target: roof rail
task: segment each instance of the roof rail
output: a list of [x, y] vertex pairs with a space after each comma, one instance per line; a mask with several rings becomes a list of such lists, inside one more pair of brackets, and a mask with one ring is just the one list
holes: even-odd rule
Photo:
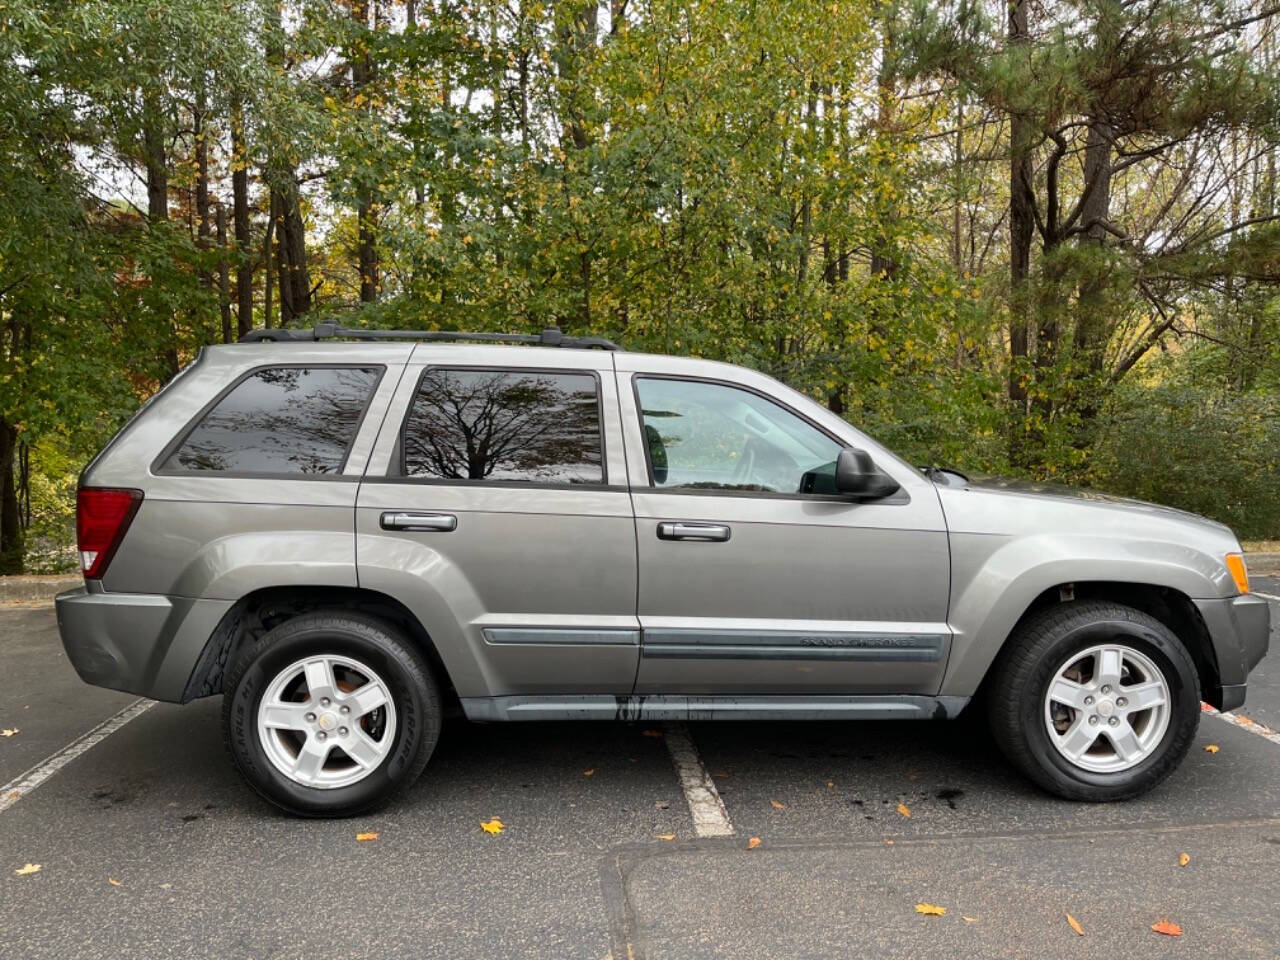
[[577, 337], [564, 335], [558, 327], [548, 327], [538, 334], [441, 331], [390, 330], [346, 327], [333, 323], [318, 323], [311, 329], [270, 328], [251, 331], [240, 338], [240, 342], [280, 342], [317, 341], [335, 339], [368, 340], [372, 341], [391, 340], [510, 343], [582, 349], [622, 350], [618, 344], [601, 337]]

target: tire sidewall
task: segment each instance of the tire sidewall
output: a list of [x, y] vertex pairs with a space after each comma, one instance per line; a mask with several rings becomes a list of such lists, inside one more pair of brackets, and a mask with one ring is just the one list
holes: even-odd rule
[[[264, 637], [228, 695], [225, 730], [233, 757], [248, 782], [268, 799], [288, 810], [315, 816], [341, 816], [358, 812], [391, 795], [421, 770], [420, 758], [434, 748], [439, 728], [439, 708], [428, 685], [422, 682], [423, 666], [386, 633], [359, 621], [347, 623], [329, 617], [327, 623], [288, 623]], [[257, 714], [264, 691], [279, 672], [302, 658], [321, 654], [344, 655], [368, 666], [386, 682], [397, 714], [392, 749], [375, 770], [356, 783], [337, 788], [312, 788], [293, 782], [270, 762], [258, 733]]]
[[[1018, 714], [1031, 749], [1053, 778], [1102, 790], [1128, 793], [1134, 786], [1151, 776], [1161, 776], [1171, 752], [1184, 752], [1199, 720], [1198, 682], [1193, 665], [1179, 643], [1146, 624], [1126, 620], [1103, 619], [1081, 624], [1065, 631], [1046, 648], [1033, 672], [1027, 693], [1019, 707]], [[1118, 641], [1148, 656], [1162, 673], [1170, 692], [1170, 720], [1161, 741], [1149, 756], [1133, 767], [1112, 773], [1089, 771], [1073, 765], [1052, 743], [1044, 721], [1044, 699], [1059, 667], [1073, 655], [1097, 644]]]

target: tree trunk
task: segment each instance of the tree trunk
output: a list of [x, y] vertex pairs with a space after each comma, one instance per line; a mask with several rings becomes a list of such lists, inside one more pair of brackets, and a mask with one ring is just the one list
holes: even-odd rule
[[253, 259], [248, 191], [248, 161], [242, 105], [238, 101], [233, 105], [231, 119], [233, 218], [237, 252], [236, 285], [237, 315], [237, 336], [243, 336], [252, 329], [253, 293]]
[[[894, 8], [886, 4], [881, 11], [884, 18], [881, 51], [881, 61], [877, 76], [877, 114], [875, 124], [876, 138], [883, 143], [890, 142], [894, 134], [893, 128], [896, 114], [896, 81]], [[872, 278], [894, 279], [899, 268], [893, 256], [891, 233], [896, 216], [895, 201], [878, 203], [875, 231], [871, 253], [870, 272]], [[883, 178], [891, 176], [892, 171], [886, 169], [882, 173]]]
[[[365, 303], [377, 301], [379, 282], [379, 266], [377, 248], [376, 200], [372, 186], [361, 183], [357, 190], [358, 266], [360, 281], [360, 301]], [[352, 0], [352, 18], [362, 29], [360, 48], [355, 54], [351, 64], [352, 92], [357, 98], [373, 79], [375, 67], [368, 48], [369, 13], [370, 9], [368, 0]], [[361, 112], [372, 113], [373, 105], [366, 102]]]
[[[269, 163], [269, 178], [275, 220], [277, 273], [279, 279], [280, 325], [284, 326], [307, 312], [311, 305], [310, 281], [306, 256], [305, 227], [300, 208], [300, 197], [296, 168], [287, 158], [276, 156]], [[279, 0], [267, 5], [266, 57], [269, 64], [280, 70], [284, 70], [284, 49]]]
[[[1031, 189], [1032, 163], [1030, 140], [1032, 135], [1031, 123], [1025, 117], [1012, 113], [1010, 120], [1010, 258], [1011, 304], [1009, 348], [1008, 393], [1011, 408], [1009, 453], [1010, 461], [1017, 466], [1027, 466], [1026, 426], [1029, 371], [1027, 367], [1030, 312], [1028, 289], [1031, 250], [1034, 228], [1034, 196]], [[1028, 0], [1010, 0], [1008, 10], [1008, 41], [1011, 46], [1025, 44], [1029, 40], [1027, 10]]]
[[[1092, 421], [1100, 406], [1100, 382], [1104, 369], [1109, 333], [1106, 299], [1107, 281], [1105, 264], [1098, 262], [1086, 264], [1086, 273], [1081, 282], [1078, 298], [1078, 315], [1074, 338], [1077, 363], [1073, 386], [1078, 413], [1085, 422]], [[1085, 229], [1083, 244], [1096, 248], [1100, 259], [1108, 237], [1104, 224], [1108, 221], [1110, 206], [1112, 131], [1105, 122], [1098, 120], [1089, 126], [1086, 143], [1084, 166], [1084, 194], [1081, 205], [1081, 221]], [[1089, 435], [1077, 439], [1077, 446], [1088, 446]]]
[[219, 302], [222, 330], [222, 341], [229, 344], [234, 339], [231, 307], [230, 286], [230, 266], [227, 243], [227, 221], [225, 207], [219, 202], [216, 207], [217, 241], [219, 271], [218, 282]]
[[144, 94], [143, 141], [146, 172], [148, 203], [148, 219], [155, 224], [169, 219], [168, 199], [169, 185], [167, 167], [166, 133], [159, 96], [149, 90]]
[[0, 574], [21, 574], [24, 569], [25, 539], [21, 519], [18, 494], [14, 476], [17, 457], [17, 428], [0, 417]]

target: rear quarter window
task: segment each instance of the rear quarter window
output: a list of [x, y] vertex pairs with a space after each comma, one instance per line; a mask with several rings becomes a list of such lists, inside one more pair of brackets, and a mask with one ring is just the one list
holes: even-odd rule
[[281, 366], [256, 370], [241, 379], [195, 422], [160, 466], [164, 472], [272, 475], [325, 475], [340, 474], [383, 367]]

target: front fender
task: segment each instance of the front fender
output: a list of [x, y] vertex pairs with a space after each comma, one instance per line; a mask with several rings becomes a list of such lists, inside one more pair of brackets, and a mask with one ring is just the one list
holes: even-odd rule
[[1123, 539], [1093, 534], [1051, 534], [1024, 536], [952, 533], [952, 599], [948, 620], [955, 636], [940, 694], [972, 696], [1017, 622], [1040, 594], [1051, 588], [1070, 583], [1101, 582], [1140, 584], [1173, 589], [1192, 599], [1221, 597], [1230, 592], [1230, 579], [1221, 558], [1180, 543]]

